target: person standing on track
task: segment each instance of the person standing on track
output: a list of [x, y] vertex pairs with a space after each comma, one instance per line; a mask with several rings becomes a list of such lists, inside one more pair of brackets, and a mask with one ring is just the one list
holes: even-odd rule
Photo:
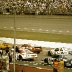
[[64, 62], [62, 58], [59, 63], [59, 72], [64, 72]]
[[55, 59], [53, 63], [53, 72], [58, 72], [59, 63], [57, 59]]

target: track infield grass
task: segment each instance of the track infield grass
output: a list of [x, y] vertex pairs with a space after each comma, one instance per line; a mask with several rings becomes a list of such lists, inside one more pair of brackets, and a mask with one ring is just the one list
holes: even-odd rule
[[[30, 40], [35, 40], [44, 41], [57, 42], [68, 43], [72, 43], [72, 35], [59, 34], [45, 33], [35, 32], [21, 31], [16, 31], [16, 38], [18, 38]], [[14, 31], [12, 30], [6, 30], [0, 29], [0, 37], [14, 38]]]

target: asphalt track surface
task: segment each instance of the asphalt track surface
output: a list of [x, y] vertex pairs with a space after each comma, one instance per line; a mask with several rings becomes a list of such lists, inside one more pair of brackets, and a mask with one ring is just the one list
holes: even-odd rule
[[13, 30], [14, 29], [14, 25], [15, 23], [16, 30], [21, 31], [29, 31], [38, 32], [53, 33], [69, 34], [72, 34], [72, 16], [38, 16], [26, 15], [28, 16], [24, 15], [14, 15], [16, 16], [12, 15], [0, 15], [0, 29], [9, 30]]

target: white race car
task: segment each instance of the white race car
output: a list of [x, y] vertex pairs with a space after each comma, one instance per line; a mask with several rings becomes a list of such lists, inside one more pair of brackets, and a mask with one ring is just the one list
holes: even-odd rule
[[37, 54], [34, 53], [27, 49], [25, 49], [25, 51], [21, 53], [16, 53], [16, 60], [35, 60], [36, 57], [37, 59]]

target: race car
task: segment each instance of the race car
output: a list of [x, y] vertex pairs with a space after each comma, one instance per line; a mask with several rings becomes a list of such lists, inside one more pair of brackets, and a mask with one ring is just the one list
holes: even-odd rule
[[37, 54], [30, 51], [31, 50], [25, 49], [24, 48], [24, 52], [20, 53], [16, 53], [16, 60], [35, 60], [37, 58]]
[[0, 49], [12, 48], [10, 47], [12, 46], [8, 43], [0, 43]]
[[[32, 46], [30, 44], [24, 44], [20, 46], [17, 46], [17, 48], [16, 49], [19, 49], [17, 50], [18, 51], [18, 50], [21, 51], [22, 50], [23, 51], [25, 47], [26, 49], [28, 49], [34, 53], [36, 53], [39, 54], [40, 52], [42, 52], [42, 47], [41, 46]], [[22, 50], [23, 49], [23, 50]]]

